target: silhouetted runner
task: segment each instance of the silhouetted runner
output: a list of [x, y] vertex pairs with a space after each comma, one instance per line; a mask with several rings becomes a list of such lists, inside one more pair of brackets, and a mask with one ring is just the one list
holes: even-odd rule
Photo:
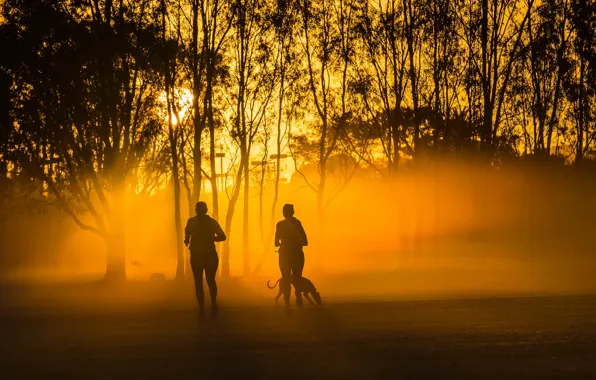
[[[283, 291], [286, 308], [290, 306], [289, 302], [291, 290], [291, 283], [296, 288], [296, 284], [298, 284], [301, 278], [305, 260], [302, 248], [308, 245], [307, 237], [300, 221], [294, 217], [294, 206], [286, 203], [283, 207], [283, 215], [285, 219], [277, 223], [275, 237], [275, 246], [279, 248], [279, 266], [283, 280]], [[296, 304], [300, 308], [302, 305], [302, 298], [300, 293], [296, 289]]]
[[200, 311], [199, 317], [201, 320], [205, 319], [204, 295], [203, 284], [203, 270], [208, 285], [211, 299], [211, 317], [216, 318], [218, 313], [217, 302], [217, 287], [215, 279], [219, 262], [218, 255], [214, 243], [226, 240], [225, 234], [216, 220], [207, 215], [208, 208], [205, 202], [198, 202], [195, 207], [197, 215], [188, 220], [185, 230], [185, 246], [190, 243], [190, 247], [191, 256], [190, 260], [195, 282], [196, 295]]

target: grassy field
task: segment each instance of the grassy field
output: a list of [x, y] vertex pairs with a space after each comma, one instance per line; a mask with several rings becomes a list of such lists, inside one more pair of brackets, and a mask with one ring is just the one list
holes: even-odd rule
[[260, 293], [237, 283], [221, 284], [220, 319], [199, 324], [191, 287], [187, 285], [136, 283], [115, 290], [92, 284], [34, 287], [6, 286], [1, 289], [0, 328], [2, 338], [0, 368], [0, 379], [42, 378], [47, 379], [195, 379], [231, 378], [306, 379], [314, 378], [459, 379], [574, 379], [596, 378], [596, 296], [532, 297], [420, 300], [336, 297], [325, 297], [325, 307], [295, 309], [289, 314], [272, 303], [274, 292]]

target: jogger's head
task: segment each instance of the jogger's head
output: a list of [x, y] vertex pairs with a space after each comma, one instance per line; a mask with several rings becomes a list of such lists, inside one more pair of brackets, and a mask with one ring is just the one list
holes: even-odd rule
[[202, 215], [206, 214], [208, 210], [206, 202], [200, 201], [196, 203], [195, 210], [197, 214]]
[[285, 218], [289, 218], [293, 216], [294, 214], [294, 206], [291, 204], [285, 204], [282, 211]]

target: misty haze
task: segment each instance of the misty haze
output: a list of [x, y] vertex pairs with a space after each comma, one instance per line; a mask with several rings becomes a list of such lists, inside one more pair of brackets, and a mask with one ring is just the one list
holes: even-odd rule
[[596, 217], [596, 4], [580, 0], [365, 0], [205, 0], [89, 1], [0, 0], [0, 322], [3, 344], [0, 354], [0, 379], [73, 378], [260, 378], [557, 379], [596, 378]]

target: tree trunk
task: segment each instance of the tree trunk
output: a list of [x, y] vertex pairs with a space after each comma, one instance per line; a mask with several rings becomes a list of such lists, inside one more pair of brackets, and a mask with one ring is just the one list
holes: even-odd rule
[[222, 259], [222, 277], [230, 278], [230, 261], [229, 263], [232, 222], [235, 211], [235, 207], [239, 197], [240, 193], [243, 169], [246, 164], [244, 157], [241, 157], [240, 166], [236, 175], [234, 190], [231, 197], [226, 214], [225, 226], [224, 230], [227, 237], [223, 244]]
[[209, 107], [208, 120], [210, 139], [210, 174], [211, 172], [210, 180], [212, 193], [213, 205], [212, 204], [213, 212], [213, 218], [219, 221], [219, 204], [218, 197], [217, 174], [216, 166], [215, 147], [215, 132], [213, 111], [212, 96], [212, 92], [213, 91], [209, 90], [210, 97], [209, 102]]
[[481, 136], [480, 136], [483, 149], [490, 144], [490, 139], [492, 128], [492, 106], [489, 75], [488, 40], [488, 0], [482, 0], [482, 13], [481, 36], [482, 68], [482, 73], [483, 107], [483, 122]]
[[[278, 108], [277, 133], [276, 140], [276, 163], [275, 170], [274, 193], [271, 209], [270, 221], [269, 224], [269, 230], [264, 246], [264, 250], [253, 273], [256, 276], [260, 271], [269, 251], [270, 243], [271, 245], [274, 231], [274, 224], [275, 216], [279, 194], [280, 168], [281, 156], [280, 158], [281, 150], [281, 127], [283, 115], [283, 102], [285, 93], [284, 89], [285, 83], [285, 66], [282, 61], [282, 67], [280, 75], [280, 90]], [[282, 54], [282, 60], [285, 59]]]
[[[244, 185], [243, 214], [243, 276], [250, 276], [250, 263], [249, 240], [249, 184], [250, 186], [249, 177], [249, 166], [248, 164], [244, 166]], [[246, 152], [247, 157], [246, 159], [249, 163], [249, 152]]]
[[390, 128], [392, 137], [393, 149], [392, 165], [391, 172], [393, 176], [396, 176], [399, 168], [400, 156], [400, 145], [399, 130], [399, 126], [397, 125], [397, 121], [393, 120], [393, 124]]
[[[170, 144], [170, 152], [172, 159], [172, 176], [174, 188], [174, 213], [176, 241], [177, 264], [176, 273], [176, 280], [181, 282], [184, 278], [184, 259], [183, 252], [182, 229], [181, 213], [180, 206], [180, 187], [177, 139], [177, 134], [174, 130], [173, 120], [174, 114], [178, 123], [180, 118], [178, 114], [174, 111], [175, 107], [172, 103], [172, 77], [176, 75], [173, 69], [171, 72], [170, 57], [164, 56], [165, 67], [164, 78], [166, 101], [168, 116], [168, 136]], [[167, 10], [165, 0], [162, 0], [162, 36], [164, 43], [166, 40], [166, 24]]]
[[321, 166], [322, 168], [320, 176], [320, 181], [317, 193], [317, 217], [319, 225], [318, 231], [317, 254], [315, 260], [315, 265], [320, 268], [325, 266], [324, 262], [326, 254], [326, 237], [325, 214], [324, 196], [326, 183], [326, 162], [322, 162]]
[[[193, 144], [193, 186], [191, 198], [193, 203], [199, 202], [200, 198], [202, 179], [202, 174], [201, 167], [202, 163], [201, 148], [201, 142], [202, 132], [204, 128], [204, 118], [201, 118], [199, 104], [199, 98], [201, 90], [201, 82], [199, 79], [200, 75], [198, 47], [199, 11], [199, 2], [194, 0], [192, 8], [192, 15], [193, 19], [192, 26], [192, 66], [193, 88], [193, 121], [194, 127]], [[189, 205], [191, 210], [194, 208]]]
[[[189, 182], [188, 177], [189, 173], [185, 155], [186, 147], [184, 136], [182, 136], [181, 143], [181, 162], [183, 170], [183, 175], [182, 180], [184, 187], [186, 197], [187, 205], [188, 217], [191, 217], [194, 213], [193, 193], [191, 188], [192, 184]], [[188, 248], [183, 248], [184, 252], [185, 268], [185, 279], [190, 280], [193, 275], [190, 264], [190, 253]]]
[[439, 136], [439, 132], [438, 116], [441, 115], [440, 86], [441, 70], [438, 56], [439, 46], [438, 17], [438, 0], [434, 0], [433, 3], [433, 38], [434, 42], [433, 51], [433, 62], [434, 102], [434, 114], [437, 115], [437, 120], [435, 120], [433, 131], [433, 149], [436, 153], [438, 150]]
[[106, 270], [104, 278], [105, 282], [117, 283], [126, 282], [125, 259], [125, 232], [118, 232], [116, 233], [110, 233], [105, 239], [107, 247], [107, 261]]
[[172, 130], [170, 130], [172, 161], [172, 172], [174, 188], [174, 204], [176, 241], [177, 257], [176, 280], [182, 281], [184, 278], [184, 251], [181, 214], [180, 203], [181, 190], [178, 169], [178, 163], [176, 139]]
[[580, 165], [583, 160], [584, 138], [584, 127], [585, 119], [584, 115], [585, 97], [584, 81], [585, 69], [585, 60], [582, 53], [580, 56], [580, 69], [579, 90], [580, 92], [579, 97], [577, 131], [576, 155], [575, 162], [576, 165]]
[[[120, 169], [116, 168], [113, 174], [112, 182], [114, 185], [112, 193], [113, 207], [109, 220], [110, 220], [111, 228], [106, 238], [107, 250], [107, 262], [106, 271], [104, 279], [108, 282], [122, 282], [126, 281], [125, 259], [125, 178]], [[114, 163], [119, 160], [112, 158]]]
[[567, 12], [565, 11], [561, 27], [560, 40], [561, 42], [557, 54], [557, 75], [553, 103], [553, 107], [550, 118], [547, 133], [547, 141], [546, 146], [547, 154], [550, 155], [551, 153], [552, 136], [557, 119], [559, 99], [561, 91], [561, 87], [564, 66], [563, 57], [566, 45], [566, 39], [565, 32], [566, 28]]
[[410, 77], [413, 106], [414, 138], [413, 136], [414, 154], [414, 158], [418, 157], [419, 149], [420, 127], [418, 111], [418, 98], [417, 85], [416, 70], [414, 62], [414, 53], [413, 19], [412, 7], [411, 0], [405, 0], [403, 4], [408, 6], [404, 9], [405, 15], [404, 15], [406, 22], [406, 38], [409, 60], [409, 73]]
[[[193, 274], [190, 262], [190, 252], [189, 248], [185, 248], [184, 250], [185, 254], [185, 278], [186, 280], [190, 280], [193, 278], [194, 274]], [[190, 217], [195, 214], [194, 213], [194, 206], [191, 201], [191, 196], [187, 197], [189, 204], [189, 211], [188, 216]]]

